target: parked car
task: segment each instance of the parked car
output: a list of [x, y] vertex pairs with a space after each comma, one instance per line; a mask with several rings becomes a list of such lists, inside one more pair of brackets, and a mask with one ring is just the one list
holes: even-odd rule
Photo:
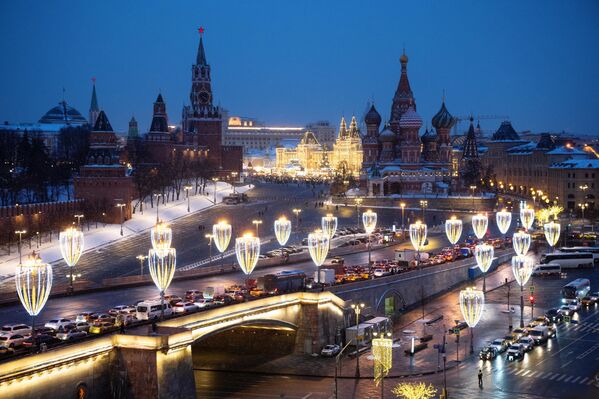
[[593, 301], [598, 302], [599, 300], [599, 292], [593, 292], [589, 294], [589, 296]]
[[78, 322], [91, 322], [97, 315], [97, 313], [95, 312], [83, 312], [79, 314], [78, 314], [75, 321]]
[[380, 277], [387, 276], [391, 274], [391, 272], [385, 269], [377, 268], [379, 269], [375, 269], [373, 273], [374, 277]]
[[3, 335], [0, 335], [0, 346], [5, 346], [9, 348], [13, 348], [21, 346], [23, 341], [27, 338], [26, 337], [22, 335], [18, 334], [7, 334]]
[[73, 327], [63, 332], [57, 334], [56, 338], [65, 341], [70, 340], [68, 341], [83, 338], [87, 336], [87, 333], [84, 331], [80, 331]]
[[512, 338], [516, 341], [523, 337], [528, 335], [528, 331], [524, 328], [517, 328], [513, 330], [511, 334]]
[[76, 322], [75, 324], [75, 328], [80, 331], [89, 332], [91, 325], [90, 323], [83, 321], [85, 322]]
[[113, 328], [114, 324], [109, 322], [106, 322], [98, 321], [93, 323], [89, 330], [90, 335], [91, 334], [99, 334], [108, 331]]
[[[43, 342], [47, 345], [54, 343], [57, 341], [55, 337], [51, 335], [47, 334], [37, 334], [35, 338], [35, 345], [40, 346]], [[23, 347], [29, 348], [34, 346], [34, 340], [32, 336], [31, 336], [27, 338], [22, 342]]]
[[196, 297], [203, 297], [203, 292], [198, 290], [194, 290], [187, 290], [185, 293], [185, 299], [191, 300]]
[[173, 312], [176, 314], [180, 314], [194, 312], [198, 310], [199, 308], [197, 305], [191, 302], [177, 302], [173, 307]]
[[522, 359], [524, 355], [524, 348], [522, 344], [517, 343], [510, 346], [507, 351], [507, 355], [506, 356], [508, 361], [513, 361], [517, 359]]
[[58, 331], [65, 326], [69, 324], [72, 324], [72, 320], [64, 318], [61, 318], [57, 319], [53, 319], [46, 323], [45, 322], [45, 327], [48, 327], [53, 329], [56, 331]]
[[115, 318], [111, 315], [103, 313], [99, 314], [96, 314], [93, 319], [94, 322], [98, 321], [99, 322], [108, 322], [113, 323], [115, 322]]
[[27, 335], [31, 334], [31, 327], [25, 324], [8, 324], [3, 326], [0, 330], [0, 334], [4, 335], [5, 334], [14, 334]]
[[491, 345], [483, 347], [479, 353], [479, 358], [483, 360], [491, 360], [497, 357], [498, 353], [499, 353], [497, 348], [494, 346], [489, 346]]
[[502, 353], [506, 351], [508, 347], [508, 343], [506, 340], [502, 339], [496, 339], [488, 346], [494, 347], [497, 349], [498, 353]]
[[108, 314], [115, 316], [121, 313], [128, 313], [128, 314], [132, 313], [136, 311], [135, 307], [134, 307], [130, 305], [119, 305], [114, 307], [108, 311]]
[[526, 352], [532, 350], [535, 344], [534, 340], [531, 338], [527, 336], [523, 337], [521, 337], [518, 341], [519, 344], [523, 345], [523, 350]]
[[174, 295], [165, 295], [164, 299], [172, 305], [170, 306], [173, 306], [178, 303], [184, 301], [180, 296]]
[[333, 357], [337, 355], [341, 350], [340, 346], [335, 344], [329, 344], [322, 348], [321, 353], [322, 356], [331, 357]]
[[559, 324], [563, 322], [563, 316], [559, 309], [550, 309], [549, 310], [545, 312], [545, 316], [546, 320], [550, 323], [554, 323]]

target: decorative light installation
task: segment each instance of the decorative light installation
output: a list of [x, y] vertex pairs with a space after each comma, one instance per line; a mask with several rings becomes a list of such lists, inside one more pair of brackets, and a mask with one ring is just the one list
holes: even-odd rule
[[523, 227], [527, 230], [531, 229], [532, 225], [533, 225], [535, 216], [535, 211], [531, 208], [525, 207], [520, 209], [520, 217], [522, 224]]
[[213, 232], [212, 236], [215, 244], [218, 250], [221, 254], [221, 268], [225, 267], [224, 266], [224, 253], [228, 247], [231, 239], [232, 233], [232, 226], [225, 221], [220, 220], [217, 224], [213, 224]]
[[362, 220], [365, 232], [368, 236], [368, 244], [369, 262], [369, 266], [371, 263], [371, 244], [370, 235], [376, 227], [377, 221], [377, 213], [369, 209], [362, 214]]
[[547, 241], [551, 248], [552, 252], [559, 239], [561, 227], [560, 224], [552, 221], [544, 224], [544, 231], [545, 237]]
[[17, 266], [15, 275], [16, 281], [16, 290], [19, 298], [23, 306], [32, 319], [32, 334], [35, 339], [35, 318], [41, 311], [45, 305], [49, 296], [51, 290], [53, 278], [53, 273], [51, 265], [43, 262], [34, 251], [25, 261]]
[[[392, 347], [393, 341], [390, 337], [390, 332], [385, 335], [372, 339], [372, 352], [374, 359], [374, 373], [375, 383], [377, 387], [381, 382], [381, 391], [384, 392], [384, 378], [389, 372], [392, 366]], [[378, 333], [374, 332], [375, 336]]]
[[[420, 251], [424, 249], [426, 241], [427, 233], [427, 225], [419, 221], [415, 221], [417, 222], [409, 225], [409, 230], [410, 238], [412, 245], [417, 252], [416, 262], [417, 262], [416, 267], [420, 269]], [[422, 275], [420, 275], [421, 289], [421, 295], [422, 317], [424, 319], [425, 310], [424, 309], [424, 286], [423, 282]]]
[[505, 235], [509, 229], [512, 219], [512, 214], [505, 209], [502, 210], [497, 212], [496, 215], [496, 222], [499, 229], [502, 235]]
[[176, 268], [176, 248], [166, 248], [164, 249], [150, 249], [148, 253], [148, 266], [152, 280], [160, 292], [161, 302], [161, 319], [164, 315], [164, 295], [165, 291], [169, 286], [173, 278]]
[[308, 235], [308, 247], [310, 255], [313, 261], [317, 268], [317, 277], [316, 282], [319, 282], [320, 273], [319, 268], [324, 262], [328, 254], [330, 241], [328, 234], [319, 229]]
[[167, 224], [163, 222], [159, 222], [151, 228], [150, 234], [151, 238], [152, 248], [157, 251], [166, 249], [170, 248], [172, 241], [172, 230]]
[[481, 319], [484, 308], [485, 299], [484, 292], [477, 290], [474, 288], [468, 288], [460, 291], [459, 298], [460, 309], [463, 317], [470, 329], [471, 340], [470, 343], [470, 351], [472, 355], [474, 353], [473, 342], [473, 329]]
[[477, 265], [482, 272], [483, 276], [483, 292], [486, 292], [486, 273], [489, 269], [492, 263], [494, 256], [494, 248], [492, 245], [484, 244], [480, 244], [475, 247], [475, 257]]
[[445, 229], [446, 235], [449, 241], [452, 245], [456, 244], [459, 240], [461, 236], [463, 227], [462, 220], [457, 219], [453, 215], [450, 220], [446, 220], [445, 225]]
[[514, 233], [513, 238], [513, 247], [517, 255], [523, 256], [527, 254], [531, 243], [531, 235], [525, 232], [521, 231]]
[[291, 221], [286, 218], [285, 216], [281, 216], [280, 218], [274, 221], [274, 227], [275, 235], [281, 247], [285, 245], [290, 238], [291, 230]]
[[[78, 263], [84, 248], [84, 236], [83, 232], [74, 227], [71, 227], [60, 233], [59, 238], [59, 243], [61, 254], [68, 267], [73, 268]], [[69, 291], [71, 294], [73, 291], [73, 271], [71, 270], [69, 274], [70, 278]]]
[[523, 287], [527, 282], [531, 276], [533, 269], [533, 263], [531, 259], [527, 257], [523, 256], [512, 256], [512, 270], [516, 281], [520, 287], [521, 298], [520, 305], [520, 327], [523, 328], [524, 326], [524, 321], [523, 317], [524, 309], [524, 302]]
[[321, 221], [321, 225], [323, 232], [325, 232], [328, 236], [331, 241], [337, 229], [338, 223], [338, 218], [334, 216], [331, 214], [327, 214], [326, 216], [322, 217]]
[[251, 233], [247, 233], [240, 237], [236, 238], [235, 245], [235, 250], [238, 263], [245, 274], [248, 275], [254, 270], [260, 255], [260, 241], [259, 237], [254, 237]]
[[473, 230], [476, 236], [479, 240], [483, 239], [487, 231], [488, 225], [488, 219], [487, 215], [481, 214], [480, 213], [472, 217], [472, 224]]

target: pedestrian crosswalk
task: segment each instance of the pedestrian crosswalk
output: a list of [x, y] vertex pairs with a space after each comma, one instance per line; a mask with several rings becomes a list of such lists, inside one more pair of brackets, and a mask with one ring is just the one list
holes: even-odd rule
[[548, 371], [542, 371], [514, 367], [496, 371], [498, 371], [510, 375], [526, 378], [534, 378], [548, 381], [574, 384], [581, 385], [590, 385], [593, 383], [593, 379], [589, 377], [580, 376]]
[[564, 330], [570, 331], [585, 332], [599, 332], [599, 322], [594, 322], [596, 323], [579, 323], [581, 324], [566, 326], [568, 327]]

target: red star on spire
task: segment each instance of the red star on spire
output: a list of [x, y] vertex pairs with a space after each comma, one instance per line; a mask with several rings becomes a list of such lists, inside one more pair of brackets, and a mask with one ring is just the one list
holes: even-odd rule
[[199, 35], [203, 35], [204, 31], [204, 28], [202, 27], [201, 26], [198, 30], [198, 32], [201, 34]]
[[96, 81], [96, 77], [92, 77], [91, 79], [93, 83], [94, 85]]

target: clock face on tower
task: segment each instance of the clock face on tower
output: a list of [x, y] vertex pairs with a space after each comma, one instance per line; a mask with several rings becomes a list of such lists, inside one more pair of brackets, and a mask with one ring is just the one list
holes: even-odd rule
[[201, 91], [199, 94], [199, 98], [200, 104], [204, 105], [208, 105], [210, 102], [210, 100], [211, 96], [209, 92], [205, 91]]

